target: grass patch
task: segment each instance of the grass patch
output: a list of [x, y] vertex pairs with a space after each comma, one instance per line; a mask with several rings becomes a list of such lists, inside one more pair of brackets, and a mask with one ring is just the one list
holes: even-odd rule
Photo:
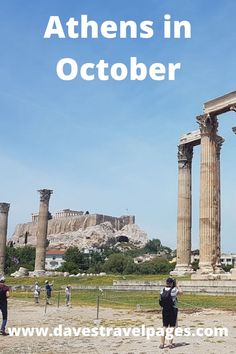
[[[161, 311], [158, 301], [159, 299], [159, 293], [154, 291], [104, 291], [102, 296], [98, 290], [72, 290], [72, 305], [75, 306], [79, 305], [96, 307], [98, 294], [99, 294], [100, 305], [101, 307], [120, 308], [145, 311]], [[234, 310], [236, 307], [236, 296], [220, 296], [198, 295], [182, 295], [179, 300], [179, 309], [191, 313], [205, 309], [211, 309]], [[11, 297], [26, 300], [32, 302], [34, 301], [32, 291], [15, 291], [11, 293]], [[64, 305], [65, 301], [64, 290], [53, 290], [52, 295], [52, 302], [56, 306], [59, 300], [60, 305]], [[43, 304], [45, 300], [45, 293], [42, 291], [40, 300]]]
[[191, 294], [187, 294], [182, 296], [179, 298], [179, 307], [184, 309], [189, 308], [203, 309], [201, 308], [209, 309], [211, 308], [214, 309], [235, 310], [236, 306], [236, 297], [232, 295], [220, 295], [216, 296], [212, 295], [201, 295], [197, 294], [195, 295]]
[[[72, 277], [68, 278], [69, 277], [48, 277], [49, 281], [54, 283], [54, 289], [59, 290], [62, 286], [66, 286], [68, 283], [73, 286], [100, 286], [113, 285], [113, 281], [118, 280], [124, 280], [147, 281], [161, 281], [159, 280], [165, 281], [170, 275], [157, 274], [157, 275], [110, 275], [99, 277], [101, 276], [83, 277], [75, 277], [77, 278]], [[34, 285], [36, 279], [42, 287], [43, 286], [46, 278], [45, 277], [33, 278], [26, 277], [24, 278], [17, 278], [7, 277], [6, 282], [9, 285]], [[181, 277], [181, 280], [190, 280], [190, 277]]]
[[[107, 307], [133, 309], [160, 311], [161, 309], [158, 302], [159, 298], [159, 291], [124, 291], [106, 290], [100, 298], [100, 306]], [[88, 277], [78, 278], [50, 277], [49, 280], [54, 282], [52, 300], [54, 304], [57, 304], [59, 295], [59, 302], [64, 305], [65, 298], [64, 293], [63, 286], [65, 287], [68, 283], [72, 286], [87, 286], [102, 287], [108, 285], [112, 285], [114, 280], [158, 281], [167, 279], [168, 275], [129, 275], [125, 276], [119, 275], [108, 275], [101, 277]], [[236, 297], [229, 295], [221, 295], [217, 296], [201, 294], [191, 295], [185, 295], [179, 297], [179, 308], [189, 313], [199, 311], [203, 309], [212, 309], [235, 310], [236, 306]], [[80, 290], [72, 289], [72, 305], [96, 306], [98, 290]], [[8, 277], [6, 283], [9, 285], [33, 286], [37, 278], [15, 278]], [[33, 291], [20, 291], [18, 290], [11, 293], [11, 297], [28, 300], [33, 302]], [[42, 289], [44, 289], [45, 276], [37, 279]], [[44, 302], [44, 291], [41, 292], [41, 302]], [[189, 277], [183, 277], [182, 280], [189, 280]]]

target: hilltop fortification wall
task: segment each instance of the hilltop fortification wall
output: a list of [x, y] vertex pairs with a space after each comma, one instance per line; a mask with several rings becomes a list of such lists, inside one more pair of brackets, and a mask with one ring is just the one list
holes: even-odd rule
[[[115, 217], [106, 215], [98, 214], [87, 214], [70, 216], [70, 212], [68, 215], [61, 214], [60, 218], [57, 212], [54, 217], [48, 221], [48, 236], [53, 235], [59, 235], [68, 233], [80, 230], [85, 230], [89, 227], [97, 226], [105, 222], [109, 222], [116, 231], [120, 231], [127, 225], [131, 225], [135, 224], [135, 216], [127, 216]], [[12, 240], [14, 244], [29, 244], [36, 245], [37, 227], [37, 215], [33, 213], [32, 222], [17, 225], [14, 232], [12, 236]]]

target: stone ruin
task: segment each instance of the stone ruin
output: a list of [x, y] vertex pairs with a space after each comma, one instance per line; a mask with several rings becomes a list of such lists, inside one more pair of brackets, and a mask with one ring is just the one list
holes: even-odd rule
[[[52, 216], [50, 213], [50, 218], [47, 222], [46, 242], [46, 246], [49, 248], [58, 249], [66, 249], [71, 246], [77, 246], [80, 250], [85, 249], [100, 249], [109, 244], [119, 243], [123, 237], [126, 241], [138, 247], [144, 246], [148, 240], [147, 234], [136, 225], [134, 216], [127, 216], [115, 217], [99, 214], [89, 214], [88, 212], [74, 211], [69, 209], [65, 209]], [[32, 214], [32, 222], [17, 225], [13, 235], [10, 241], [13, 246], [17, 246], [30, 245], [38, 247], [38, 227], [39, 219], [38, 214]]]
[[[200, 174], [200, 213], [199, 222], [200, 256], [199, 269], [196, 273], [191, 275], [193, 279], [236, 279], [236, 266], [230, 274], [224, 274], [220, 264], [221, 236], [221, 205], [220, 182], [220, 152], [224, 139], [218, 135], [218, 116], [229, 111], [236, 111], [236, 91], [204, 103], [204, 113], [196, 118], [200, 129], [181, 138], [178, 148], [178, 164], [179, 168], [178, 191], [177, 249], [177, 263], [172, 275], [192, 274], [190, 261], [191, 247], [192, 204], [191, 171], [193, 151], [194, 146], [200, 145], [201, 151]], [[110, 234], [116, 235], [113, 231], [122, 232], [117, 234], [118, 240], [122, 236], [128, 237], [127, 233], [123, 236], [124, 228], [128, 227], [137, 237], [140, 244], [147, 242], [147, 236], [144, 232], [139, 235], [139, 229], [133, 230], [134, 222], [134, 217], [128, 216], [118, 218], [102, 215], [77, 212], [66, 209], [62, 213], [58, 213], [49, 221], [49, 213], [48, 209], [51, 190], [44, 189], [40, 191], [40, 200], [39, 215], [33, 215], [31, 223], [18, 225], [12, 239], [12, 244], [24, 245], [31, 242], [33, 237], [36, 245], [35, 276], [45, 272], [45, 256], [47, 244], [51, 237], [64, 234], [66, 239], [70, 239], [72, 232], [81, 232], [83, 240], [89, 240], [96, 232], [93, 228], [103, 227]], [[8, 213], [10, 204], [0, 203], [0, 274], [4, 273]], [[87, 236], [83, 236], [83, 231], [87, 231]], [[232, 127], [233, 132], [236, 133], [236, 127]]]
[[[177, 261], [175, 270], [170, 274], [179, 276], [178, 275], [192, 274], [192, 279], [236, 279], [236, 267], [232, 270], [231, 274], [223, 271], [220, 261], [221, 251], [221, 195], [220, 172], [220, 155], [221, 149], [224, 139], [217, 134], [219, 121], [218, 116], [230, 111], [236, 111], [236, 92], [233, 92], [204, 103], [204, 113], [196, 118], [200, 129], [184, 135], [181, 138], [178, 147], [178, 201], [177, 234]], [[200, 145], [201, 152], [200, 169], [200, 201], [199, 224], [200, 257], [199, 262], [199, 269], [194, 273], [191, 266], [191, 238], [192, 216], [192, 166], [193, 150], [196, 145]], [[236, 133], [236, 128], [234, 127], [232, 132]]]
[[6, 250], [7, 229], [8, 225], [8, 216], [10, 205], [11, 204], [3, 202], [1, 203], [0, 204], [0, 275], [3, 275], [4, 273], [5, 260]]
[[[107, 245], [119, 244], [124, 239], [137, 247], [142, 247], [148, 242], [148, 235], [135, 224], [135, 217], [130, 215], [126, 216], [116, 217], [98, 214], [90, 214], [89, 212], [73, 211], [69, 209], [65, 209], [52, 216], [49, 210], [49, 203], [50, 197], [53, 191], [48, 189], [39, 189], [40, 197], [39, 214], [32, 214], [32, 221], [28, 223], [17, 225], [11, 240], [7, 241], [10, 246], [17, 246], [32, 245], [36, 246], [36, 253], [34, 275], [36, 276], [45, 275], [45, 268], [46, 248], [52, 248], [65, 249], [71, 246], [76, 246], [80, 249], [89, 250], [93, 249], [97, 250]], [[8, 215], [10, 204], [6, 203], [0, 203], [0, 274], [4, 274], [4, 270], [6, 249], [6, 242]], [[27, 269], [20, 268], [13, 276], [25, 276], [27, 273]]]
[[[85, 230], [89, 227], [94, 227], [103, 223], [109, 222], [115, 230], [120, 231], [126, 226], [135, 224], [135, 216], [126, 216], [116, 217], [99, 214], [90, 214], [87, 212], [76, 211], [72, 211], [69, 209], [65, 209], [61, 211], [56, 213], [52, 218], [48, 220], [47, 236], [54, 235], [59, 235], [68, 234], [80, 230]], [[13, 234], [11, 239], [14, 245], [20, 244], [29, 244], [36, 245], [36, 236], [38, 228], [38, 214], [32, 214], [32, 221], [28, 223], [22, 224], [18, 224]]]

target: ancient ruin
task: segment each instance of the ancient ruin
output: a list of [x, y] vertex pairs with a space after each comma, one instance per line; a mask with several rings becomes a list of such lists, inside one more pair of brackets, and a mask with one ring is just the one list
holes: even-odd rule
[[192, 272], [191, 263], [190, 265], [191, 257], [191, 239], [192, 217], [192, 166], [193, 150], [194, 146], [199, 145], [201, 141], [200, 131], [199, 130], [185, 135], [180, 139], [180, 143], [178, 147], [178, 199], [177, 234], [177, 262], [175, 270], [172, 275], [177, 275], [188, 274]]
[[35, 271], [44, 271], [45, 269], [46, 244], [47, 240], [48, 217], [49, 213], [49, 201], [50, 197], [53, 192], [52, 190], [44, 189], [38, 191], [40, 194], [40, 203], [38, 220], [37, 227], [37, 239], [36, 250], [35, 267]]
[[[200, 172], [200, 216], [199, 225], [200, 255], [199, 270], [191, 277], [202, 279], [216, 276], [222, 279], [227, 276], [223, 274], [220, 263], [220, 254], [221, 252], [220, 245], [221, 213], [220, 188], [220, 152], [224, 139], [217, 135], [218, 127], [218, 115], [231, 111], [236, 111], [236, 91], [205, 103], [204, 106], [204, 114], [197, 117], [197, 121], [201, 130], [184, 135], [180, 140], [178, 156], [179, 173], [178, 192], [178, 208], [177, 231], [177, 263], [172, 275], [180, 275], [192, 273], [190, 261], [191, 245], [192, 204], [191, 201], [191, 171], [193, 151], [193, 147], [200, 144], [201, 151]], [[232, 128], [235, 133], [236, 129]]]
[[[89, 249], [100, 249], [110, 244], [114, 244], [119, 242], [121, 237], [126, 238], [128, 243], [137, 247], [142, 247], [148, 242], [148, 235], [135, 224], [135, 216], [131, 215], [127, 215], [119, 217], [115, 217], [101, 214], [91, 214], [87, 211], [72, 211], [69, 209], [65, 209], [55, 213], [48, 222], [47, 240], [49, 244], [47, 248], [66, 249], [71, 246], [77, 246], [80, 250]], [[36, 239], [38, 219], [38, 214], [32, 214], [32, 222], [17, 225], [11, 240], [14, 246], [22, 246], [26, 244], [36, 246]]]
[[[204, 113], [196, 117], [199, 129], [182, 136], [178, 146], [178, 194], [177, 239], [177, 258], [176, 269], [170, 274], [179, 275], [192, 274], [192, 279], [232, 279], [236, 279], [236, 265], [230, 274], [225, 274], [221, 267], [220, 257], [221, 253], [221, 197], [220, 174], [220, 153], [224, 139], [218, 135], [218, 116], [229, 111], [236, 111], [236, 91], [210, 101], [204, 104]], [[21, 224], [17, 226], [11, 241], [14, 246], [22, 246], [27, 244], [36, 245], [35, 271], [39, 273], [45, 271], [45, 256], [47, 246], [59, 249], [75, 246], [81, 249], [95, 249], [113, 242], [128, 242], [132, 240], [133, 244], [143, 247], [148, 239], [147, 234], [140, 229], [135, 223], [135, 217], [128, 215], [116, 217], [67, 209], [57, 212], [54, 216], [49, 213], [49, 201], [53, 190], [43, 189], [40, 192], [40, 205], [38, 214], [32, 214], [32, 221], [26, 224]], [[199, 268], [197, 272], [193, 272], [191, 265], [191, 239], [192, 217], [192, 163], [194, 147], [200, 145], [201, 152], [200, 165], [200, 203], [199, 226], [199, 241], [200, 247]], [[8, 213], [10, 204], [6, 203], [0, 203], [0, 274], [4, 272]], [[236, 126], [231, 129], [236, 135]]]
[[10, 206], [10, 204], [8, 203], [3, 203], [0, 203], [0, 275], [3, 275], [4, 273], [5, 262], [6, 246], [7, 229], [8, 223], [8, 214]]
[[[69, 209], [65, 209], [54, 214], [56, 215], [51, 215], [51, 219], [48, 220], [48, 226], [47, 235], [53, 235], [62, 234], [75, 231], [82, 229], [84, 230], [88, 227], [95, 226], [105, 222], [110, 222], [115, 230], [121, 230], [125, 225], [134, 224], [135, 222], [135, 216], [127, 215], [119, 217], [115, 217], [101, 214], [91, 214], [87, 211], [88, 212], [78, 211], [72, 211]], [[38, 214], [33, 213], [32, 216], [32, 221], [24, 224], [18, 224], [16, 228], [12, 237], [14, 244], [20, 243], [25, 243], [25, 235], [27, 232], [28, 238], [28, 243], [34, 243], [34, 239], [32, 237], [36, 236], [38, 221]]]

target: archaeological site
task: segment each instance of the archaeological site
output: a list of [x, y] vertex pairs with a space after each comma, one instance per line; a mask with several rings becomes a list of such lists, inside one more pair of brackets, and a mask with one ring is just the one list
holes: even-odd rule
[[[236, 111], [236, 91], [204, 103], [204, 113], [196, 117], [200, 128], [184, 135], [180, 139], [178, 147], [178, 200], [177, 223], [177, 247], [176, 268], [170, 273], [175, 276], [191, 275], [192, 279], [199, 280], [229, 280], [236, 279], [236, 266], [232, 269], [230, 273], [226, 273], [221, 267], [221, 193], [220, 162], [221, 148], [224, 142], [224, 138], [218, 135], [218, 127], [221, 115], [227, 112]], [[48, 189], [42, 189], [38, 191], [40, 195], [39, 212], [32, 214], [32, 220], [27, 223], [17, 225], [12, 237], [8, 242], [11, 246], [20, 247], [27, 245], [36, 246], [35, 272], [45, 272], [45, 258], [47, 249], [65, 250], [71, 246], [75, 246], [82, 250], [97, 250], [114, 243], [125, 242], [132, 244], [138, 247], [143, 247], [148, 241], [148, 235], [136, 225], [134, 216], [128, 215], [117, 217], [99, 214], [94, 214], [87, 211], [76, 211], [65, 209], [52, 215], [49, 210], [49, 202], [53, 191]], [[192, 197], [192, 163], [194, 147], [200, 145], [201, 155], [200, 160], [200, 195], [199, 232], [199, 267], [198, 271], [193, 271], [191, 264]], [[5, 261], [8, 214], [10, 203], [0, 203], [0, 273], [4, 274], [4, 265]], [[233, 133], [236, 133], [236, 128], [232, 127]]]
[[[177, 260], [176, 267], [172, 274], [177, 276], [187, 274], [192, 274], [192, 279], [236, 279], [236, 268], [232, 269], [232, 273], [226, 273], [222, 270], [220, 262], [221, 250], [221, 196], [220, 173], [220, 152], [224, 139], [217, 134], [219, 121], [219, 116], [230, 111], [236, 111], [236, 92], [233, 92], [212, 100], [204, 104], [204, 113], [196, 118], [200, 129], [187, 134], [181, 137], [178, 147], [178, 169], [179, 173], [178, 180], [177, 247]], [[191, 250], [192, 206], [192, 166], [193, 150], [196, 145], [200, 145], [201, 152], [200, 163], [200, 191], [199, 236], [199, 252], [200, 250], [199, 268], [197, 272], [193, 272], [190, 262]], [[236, 128], [232, 128], [234, 134]]]

